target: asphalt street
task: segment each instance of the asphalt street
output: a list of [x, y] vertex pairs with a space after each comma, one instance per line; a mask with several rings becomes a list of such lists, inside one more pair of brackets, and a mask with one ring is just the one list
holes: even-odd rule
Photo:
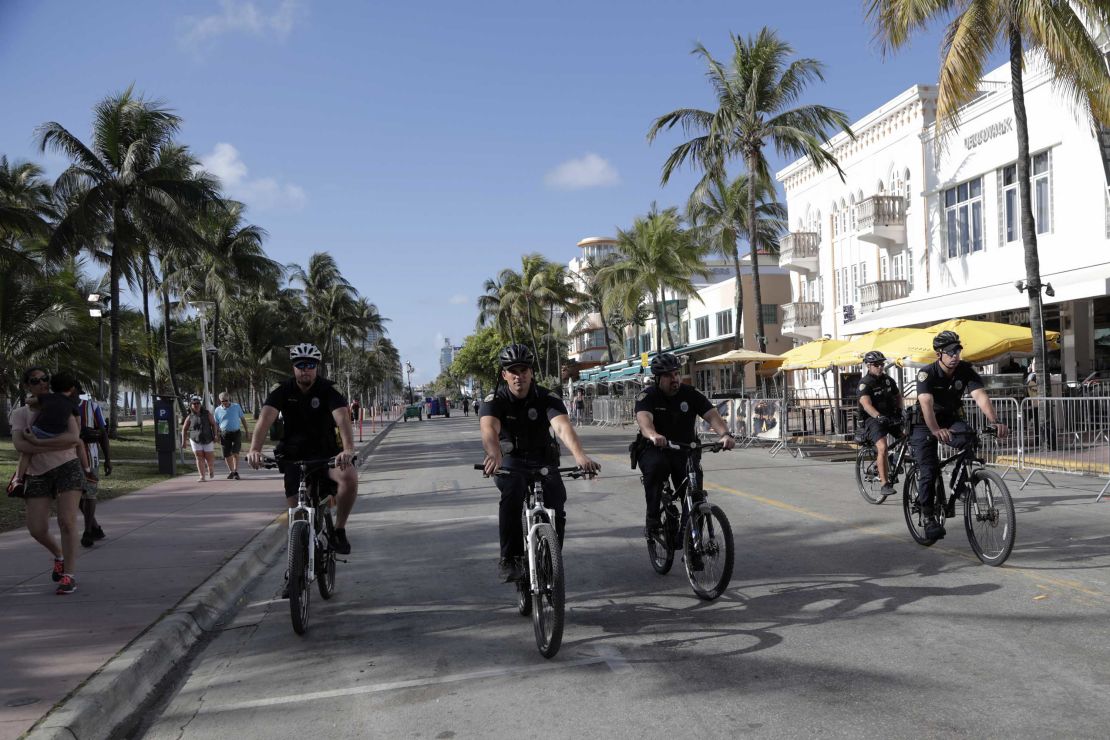
[[244, 606], [203, 653], [142, 731], [150, 738], [304, 737], [505, 737], [538, 734], [554, 737], [923, 737], [1105, 737], [1109, 723], [1110, 649], [1105, 639], [1110, 592], [1109, 506], [1091, 503], [1099, 485], [1056, 479], [1079, 488], [1012, 487], [1017, 505], [1017, 546], [1003, 568], [984, 567], [972, 554], [959, 519], [950, 522], [948, 538], [929, 549], [914, 544], [907, 533], [899, 502], [868, 506], [855, 491], [851, 465], [769, 455], [765, 448], [705, 456], [710, 499], [726, 510], [734, 530], [738, 558], [730, 588], [717, 602], [701, 602], [691, 592], [679, 562], [667, 577], [653, 573], [642, 537], [643, 494], [626, 454], [629, 430], [580, 429], [587, 449], [603, 464], [602, 478], [568, 482], [568, 534], [564, 552], [568, 609], [563, 648], [549, 661], [536, 651], [530, 620], [517, 615], [512, 588], [497, 582], [496, 489], [471, 466], [481, 460], [477, 420], [457, 415], [396, 425], [365, 463], [358, 505], [348, 529], [355, 552], [339, 567], [335, 597], [325, 603], [314, 590], [308, 635], [296, 637], [280, 592], [285, 555], [256, 583]]

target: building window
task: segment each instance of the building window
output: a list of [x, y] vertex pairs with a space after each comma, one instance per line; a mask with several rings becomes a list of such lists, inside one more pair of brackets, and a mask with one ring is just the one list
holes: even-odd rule
[[884, 280], [884, 281], [889, 279], [889, 268], [888, 257], [884, 255], [880, 259], [880, 280]]
[[626, 341], [626, 357], [631, 358], [637, 355], [636, 348], [636, 338], [627, 338]]
[[733, 327], [732, 312], [730, 309], [716, 313], [717, 335], [720, 336], [727, 335], [732, 333]]
[[650, 332], [648, 332], [641, 335], [640, 340], [641, 352], [647, 352], [652, 350], [652, 336]]
[[983, 250], [983, 213], [982, 178], [977, 178], [944, 191], [945, 216], [948, 257], [954, 258]]
[[761, 304], [762, 319], [764, 324], [778, 324], [778, 306], [774, 304]]
[[[1037, 234], [1051, 232], [1051, 178], [1050, 153], [1046, 151], [1032, 156], [1031, 179], [1032, 208]], [[1020, 204], [1016, 164], [1011, 164], [1002, 169], [1001, 183], [1002, 191], [1002, 232], [1006, 243], [1017, 241], [1021, 239]]]
[[857, 265], [851, 265], [851, 278], [850, 289], [851, 301], [853, 304], [858, 302], [859, 269]]
[[695, 336], [696, 340], [706, 339], [709, 334], [709, 320], [708, 315], [695, 319]]

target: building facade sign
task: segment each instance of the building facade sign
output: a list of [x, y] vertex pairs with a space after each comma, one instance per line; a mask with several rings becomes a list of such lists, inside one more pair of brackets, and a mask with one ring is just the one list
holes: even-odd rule
[[1002, 121], [986, 127], [964, 138], [965, 149], [970, 150], [992, 139], [1004, 135], [1013, 131], [1013, 121], [1012, 117], [1008, 117]]

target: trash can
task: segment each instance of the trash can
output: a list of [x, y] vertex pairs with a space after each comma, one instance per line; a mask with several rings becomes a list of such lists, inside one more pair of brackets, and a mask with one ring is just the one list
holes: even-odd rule
[[158, 470], [160, 474], [176, 475], [177, 428], [175, 418], [175, 396], [156, 396], [153, 405], [155, 436], [155, 444], [158, 460]]

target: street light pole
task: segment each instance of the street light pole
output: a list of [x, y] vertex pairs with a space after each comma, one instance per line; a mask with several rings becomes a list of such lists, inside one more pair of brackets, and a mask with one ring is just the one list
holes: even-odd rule
[[411, 363], [407, 362], [405, 364], [408, 375], [408, 403], [411, 405], [414, 401], [412, 385], [411, 379], [411, 375], [414, 369]]
[[206, 326], [206, 320], [205, 311], [214, 305], [212, 302], [204, 301], [194, 301], [189, 303], [197, 312], [200, 325], [200, 337], [202, 366], [203, 386], [202, 396], [205, 406], [211, 410], [212, 406], [209, 390], [209, 379], [207, 353]]
[[87, 298], [90, 305], [89, 312], [90, 316], [98, 319], [98, 377], [97, 394], [99, 400], [104, 400], [103, 359], [103, 318], [111, 299], [99, 293], [90, 293]]

